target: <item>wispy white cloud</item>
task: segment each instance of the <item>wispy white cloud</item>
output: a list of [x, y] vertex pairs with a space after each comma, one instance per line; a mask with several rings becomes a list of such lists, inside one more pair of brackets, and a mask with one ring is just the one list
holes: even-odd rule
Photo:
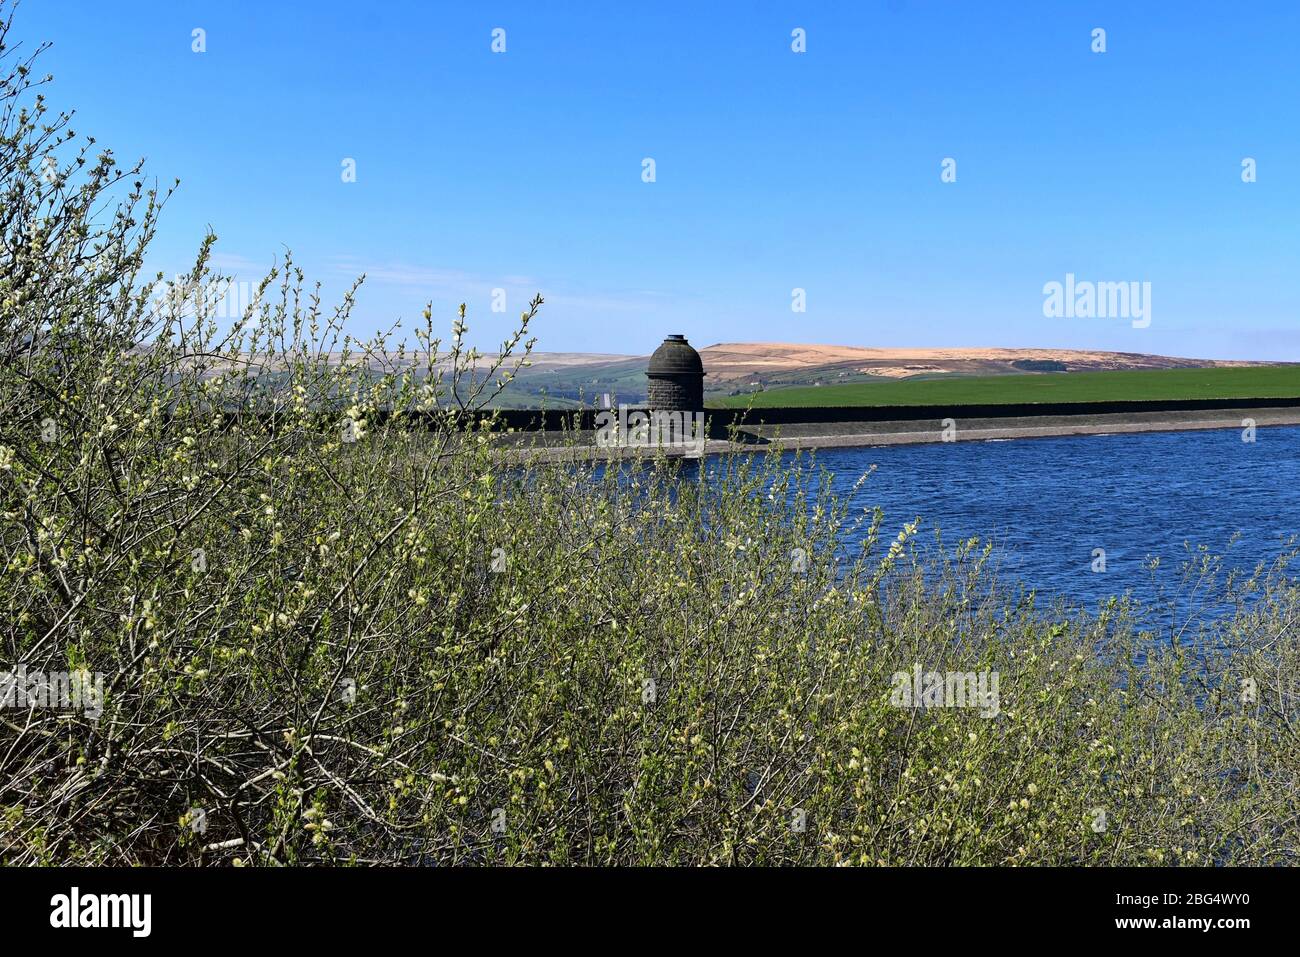
[[520, 295], [527, 297], [539, 291], [552, 308], [589, 313], [643, 313], [670, 310], [681, 299], [669, 293], [651, 290], [625, 290], [591, 289], [574, 283], [550, 280], [522, 274], [487, 275], [456, 268], [442, 268], [401, 261], [370, 261], [351, 256], [335, 256], [328, 261], [332, 270], [350, 277], [365, 274], [367, 283], [390, 286], [419, 292], [422, 297], [433, 299], [462, 299], [470, 296], [489, 295], [493, 289], [504, 288], [514, 297]]
[[212, 252], [209, 262], [212, 268], [222, 273], [243, 275], [252, 274], [263, 276], [269, 271], [273, 264], [272, 260], [258, 260], [238, 254], [225, 252]]
[[596, 312], [638, 313], [668, 311], [676, 300], [667, 294], [642, 291], [631, 291], [626, 293], [595, 294], [570, 294], [560, 293], [546, 298], [549, 304], [558, 308]]
[[462, 295], [468, 290], [489, 289], [504, 285], [527, 285], [535, 282], [527, 277], [514, 276], [502, 277], [489, 277], [454, 268], [440, 268], [400, 261], [377, 262], [350, 256], [335, 256], [328, 259], [328, 267], [334, 272], [351, 277], [365, 274], [368, 283], [416, 289], [429, 296], [440, 298], [445, 295]]

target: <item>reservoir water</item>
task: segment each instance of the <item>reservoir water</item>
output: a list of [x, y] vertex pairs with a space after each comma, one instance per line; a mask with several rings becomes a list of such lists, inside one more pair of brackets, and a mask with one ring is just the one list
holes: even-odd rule
[[[853, 508], [881, 506], [886, 514], [881, 539], [892, 538], [903, 524], [920, 516], [919, 541], [933, 543], [936, 527], [949, 547], [973, 535], [994, 544], [1000, 579], [1018, 581], [1044, 598], [1057, 597], [1092, 608], [1098, 600], [1127, 591], [1147, 602], [1157, 597], [1160, 586], [1176, 585], [1179, 567], [1199, 545], [1224, 556], [1226, 566], [1248, 570], [1289, 550], [1287, 540], [1300, 533], [1300, 426], [1258, 428], [1254, 442], [1244, 442], [1242, 430], [1209, 430], [820, 450], [816, 460], [833, 474], [836, 489], [847, 494], [864, 470], [876, 465], [876, 471], [853, 497]], [[1105, 549], [1105, 571], [1094, 571], [1096, 549]], [[1161, 558], [1161, 570], [1154, 577], [1145, 564], [1152, 557]]]

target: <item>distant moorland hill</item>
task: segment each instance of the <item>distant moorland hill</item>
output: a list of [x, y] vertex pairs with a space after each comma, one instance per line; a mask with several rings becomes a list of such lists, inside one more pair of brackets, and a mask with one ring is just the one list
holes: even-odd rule
[[[706, 373], [706, 399], [712, 404], [752, 392], [833, 386], [884, 384], [915, 380], [1059, 373], [1267, 366], [1271, 363], [1169, 357], [1136, 353], [1051, 349], [963, 348], [876, 348], [778, 343], [720, 343], [700, 349]], [[501, 406], [528, 407], [543, 404], [557, 408], [598, 405], [605, 394], [625, 403], [644, 400], [647, 356], [545, 352], [533, 354], [533, 362], [502, 397]], [[764, 404], [781, 404], [773, 394]], [[799, 404], [811, 404], [805, 396]]]

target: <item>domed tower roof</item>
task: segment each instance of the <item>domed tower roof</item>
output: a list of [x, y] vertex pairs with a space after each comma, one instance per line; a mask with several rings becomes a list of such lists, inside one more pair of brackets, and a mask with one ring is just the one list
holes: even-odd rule
[[687, 374], [704, 375], [701, 358], [698, 353], [687, 341], [685, 335], [675, 334], [668, 336], [650, 357], [647, 372], [650, 376]]

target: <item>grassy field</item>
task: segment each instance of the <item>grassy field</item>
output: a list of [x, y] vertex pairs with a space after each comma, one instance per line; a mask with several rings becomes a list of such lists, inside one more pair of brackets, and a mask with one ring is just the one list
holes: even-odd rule
[[910, 405], [945, 405], [1034, 402], [1038, 403], [1178, 399], [1251, 398], [1288, 398], [1300, 396], [1300, 365], [1246, 367], [1092, 372], [959, 377], [777, 389], [751, 394], [731, 396], [716, 402], [721, 407], [782, 407]]

